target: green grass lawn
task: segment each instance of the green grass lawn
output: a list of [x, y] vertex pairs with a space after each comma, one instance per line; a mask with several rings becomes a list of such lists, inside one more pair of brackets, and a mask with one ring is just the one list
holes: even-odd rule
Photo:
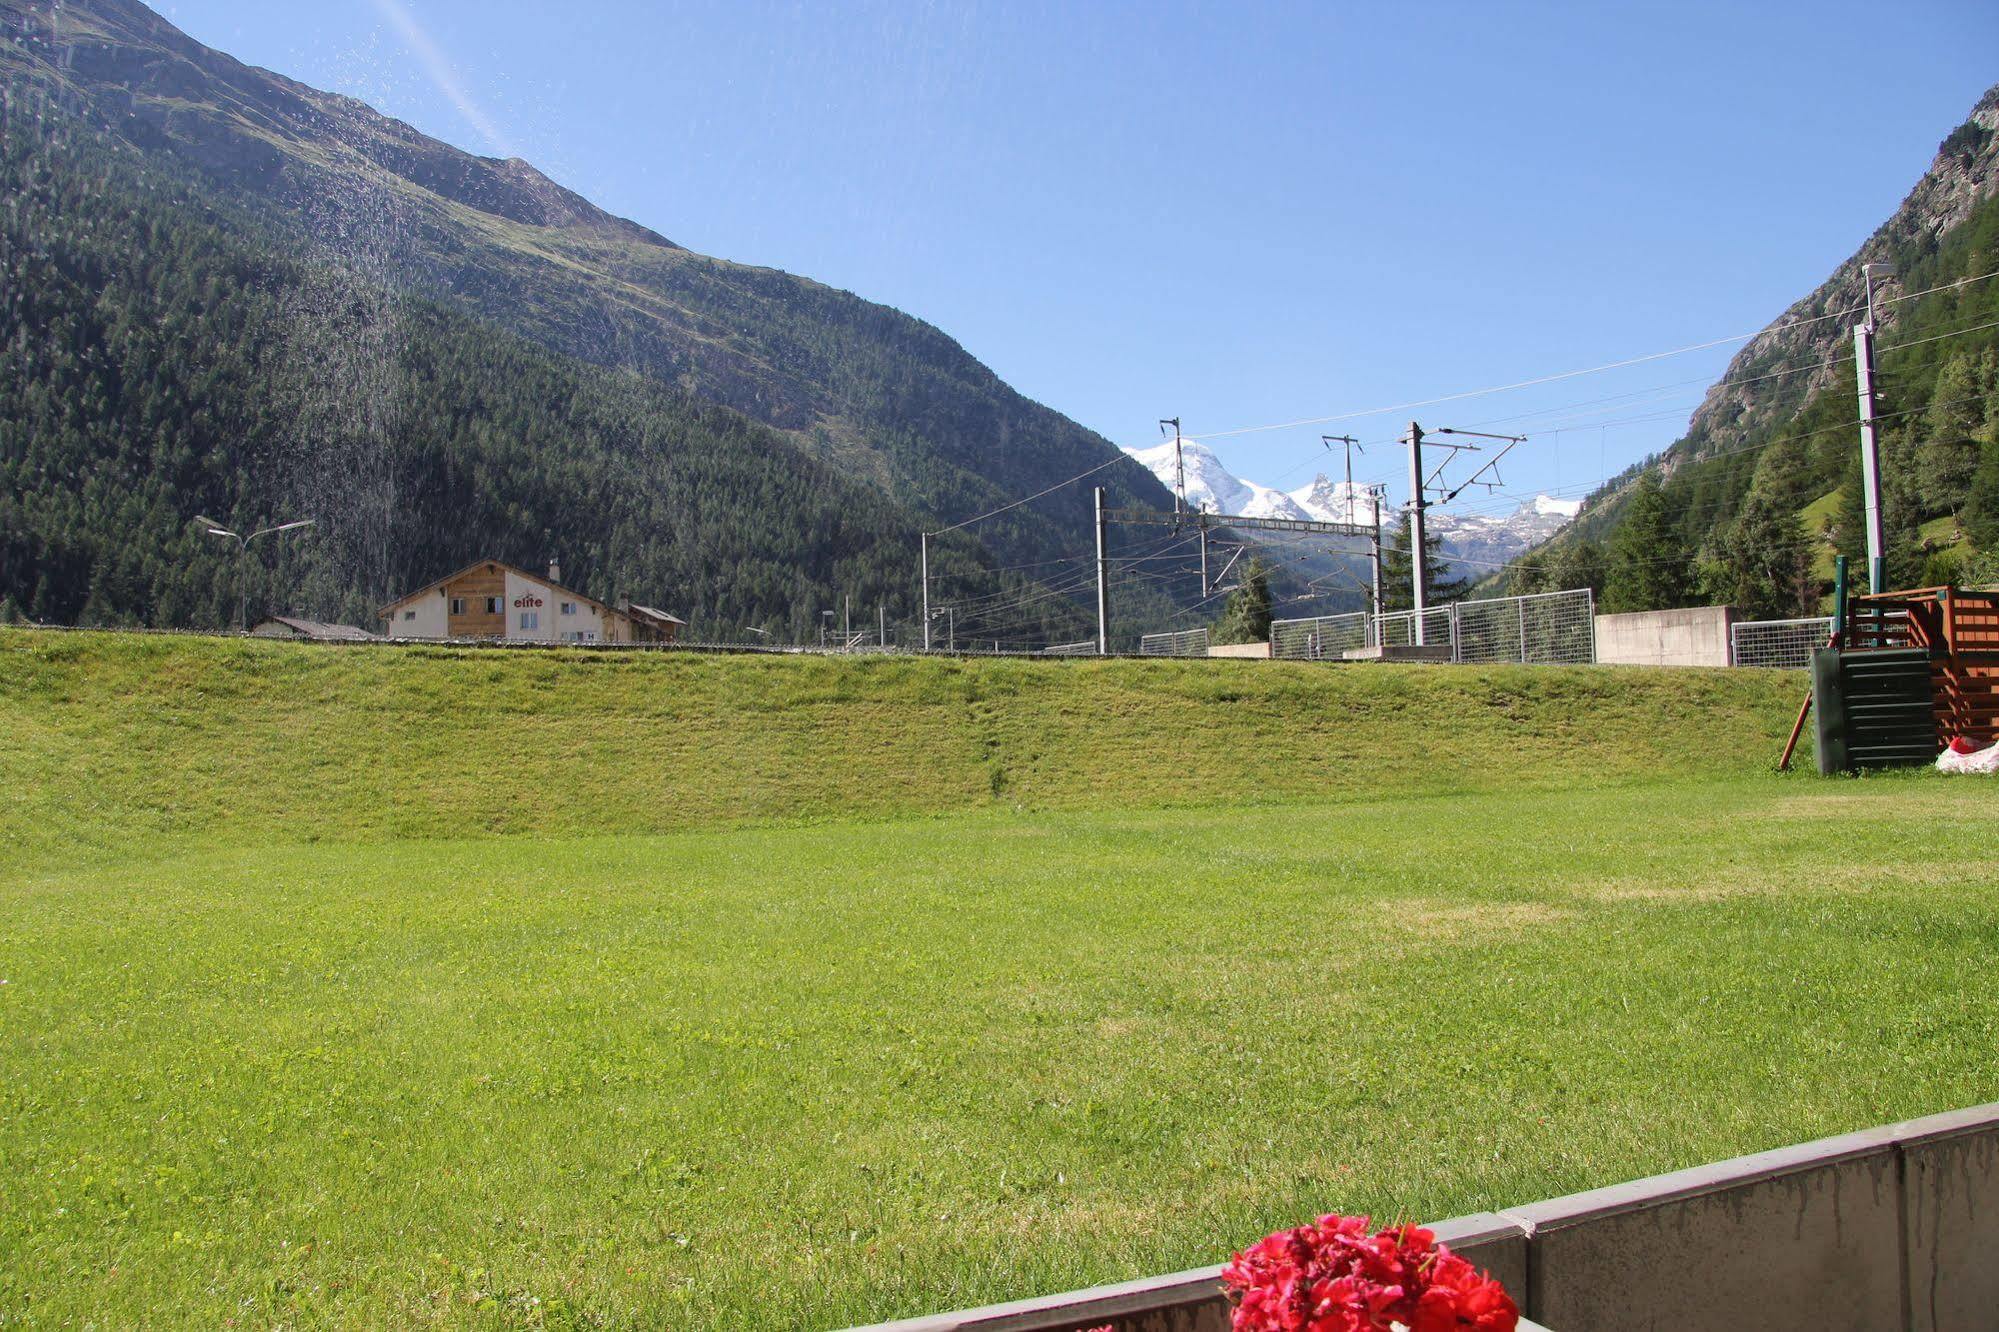
[[1999, 1096], [1999, 859], [1987, 787], [1917, 775], [1833, 781], [1768, 773], [1802, 681], [1780, 673], [1297, 667], [1266, 663], [831, 662], [315, 648], [0, 631], [0, 1326], [830, 1328], [1188, 1267], [1324, 1208], [1438, 1219]]
[[826, 1328], [1189, 1266], [1321, 1208], [1439, 1218], [1994, 1097], [1999, 863], [1985, 790], [1924, 780], [1842, 782], [1747, 777], [1552, 793], [1193, 811], [958, 815], [897, 822], [596, 838], [232, 848], [5, 881], [0, 1010], [0, 1305], [25, 1324], [600, 1326]]

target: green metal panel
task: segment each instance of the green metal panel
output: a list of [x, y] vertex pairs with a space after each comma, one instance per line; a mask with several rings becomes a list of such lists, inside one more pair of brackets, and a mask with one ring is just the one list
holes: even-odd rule
[[1822, 776], [1850, 770], [1846, 739], [1846, 718], [1839, 650], [1825, 647], [1812, 653], [1813, 697], [1817, 767]]
[[1921, 648], [1848, 652], [1826, 649], [1814, 654], [1813, 667], [1820, 772], [1826, 772], [1931, 762], [1937, 751], [1929, 652]]

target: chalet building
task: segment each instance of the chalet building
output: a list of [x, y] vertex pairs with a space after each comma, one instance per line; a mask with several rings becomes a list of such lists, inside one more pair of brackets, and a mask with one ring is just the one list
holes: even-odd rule
[[390, 638], [486, 638], [525, 642], [610, 643], [673, 643], [686, 622], [655, 608], [629, 605], [610, 606], [560, 585], [560, 567], [552, 561], [544, 578], [500, 561], [484, 559], [388, 604], [378, 613]]

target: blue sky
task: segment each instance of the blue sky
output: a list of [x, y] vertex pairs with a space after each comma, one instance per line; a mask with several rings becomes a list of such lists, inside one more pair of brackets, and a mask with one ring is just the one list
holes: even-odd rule
[[[697, 250], [806, 274], [930, 319], [1020, 389], [1126, 445], [1154, 441], [1157, 417], [1179, 414], [1195, 436], [1430, 398], [1754, 331], [1812, 288], [1897, 206], [1946, 134], [1999, 73], [1999, 7], [1989, 3], [1565, 4], [662, 3], [501, 0], [166, 0], [160, 10], [196, 37], [255, 64], [346, 93], [471, 150], [522, 155], [568, 186]], [[1473, 426], [1522, 413], [1538, 433], [1503, 471], [1507, 492], [1472, 504], [1499, 510], [1540, 489], [1571, 495], [1677, 436], [1692, 406], [1733, 345], [1616, 372], [1414, 412], [1427, 425]], [[1293, 489], [1321, 465], [1320, 430], [1392, 439], [1410, 411], [1211, 440], [1237, 473]], [[1383, 443], [1357, 469], [1405, 488], [1397, 451]]]

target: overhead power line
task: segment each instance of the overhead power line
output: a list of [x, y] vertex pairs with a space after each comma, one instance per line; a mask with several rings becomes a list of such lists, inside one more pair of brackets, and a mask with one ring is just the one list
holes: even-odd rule
[[[1796, 329], [1857, 314], [1867, 307], [1861, 305], [1796, 320], [1744, 334], [1730, 335], [1592, 366], [1418, 400], [1291, 421], [1189, 434], [1183, 438], [1198, 440], [1219, 439], [1327, 424], [1494, 395], [1626, 368], [1738, 342], [1749, 342], [1767, 333]], [[959, 530], [1018, 508], [1102, 472], [1119, 463], [1134, 460], [1121, 449], [1115, 456], [1033, 493], [927, 533], [933, 536]], [[1880, 306], [1892, 305], [1999, 277], [1998, 269], [1877, 301]], [[1832, 368], [1832, 361], [1711, 382], [1709, 390]], [[1704, 380], [1698, 378], [1621, 395], [1495, 419], [1478, 424], [1493, 424], [1631, 397]], [[1880, 353], [1999, 327], [1999, 320], [1884, 346]], [[1587, 422], [1543, 428], [1536, 433], [1553, 434], [1605, 428], [1646, 418], [1629, 418], [1625, 421]], [[1707, 455], [1700, 461], [1729, 455], [1732, 451]], [[1658, 420], [1677, 414], [1676, 410], [1658, 413]], [[1597, 480], [1598, 486], [1623, 471]], [[1278, 479], [1300, 469], [1295, 466]]]

